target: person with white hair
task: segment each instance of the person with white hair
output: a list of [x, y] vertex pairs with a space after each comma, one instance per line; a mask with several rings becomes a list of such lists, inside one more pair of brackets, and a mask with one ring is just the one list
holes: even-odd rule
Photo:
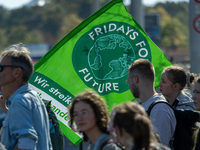
[[1, 142], [6, 148], [8, 150], [52, 150], [52, 148], [49, 130], [49, 120], [45, 105], [38, 95], [37, 92], [32, 89], [31, 85], [28, 84], [28, 81], [33, 72], [33, 64], [30, 56], [28, 50], [20, 45], [13, 45], [1, 53], [0, 58], [0, 83], [2, 95], [0, 98], [0, 105], [2, 109], [6, 114], [6, 117], [3, 123], [2, 131], [1, 136]]

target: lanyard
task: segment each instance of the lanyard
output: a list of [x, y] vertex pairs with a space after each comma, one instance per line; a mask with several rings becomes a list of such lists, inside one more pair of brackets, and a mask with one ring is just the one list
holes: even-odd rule
[[106, 135], [107, 134], [103, 134], [98, 138], [97, 142], [96, 142], [93, 150], [96, 150], [98, 145], [99, 145], [100, 140], [104, 138]]

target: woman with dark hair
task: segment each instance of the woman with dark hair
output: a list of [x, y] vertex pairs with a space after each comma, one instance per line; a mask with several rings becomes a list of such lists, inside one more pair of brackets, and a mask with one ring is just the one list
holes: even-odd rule
[[192, 73], [186, 73], [183, 68], [173, 65], [175, 66], [170, 66], [164, 69], [161, 76], [161, 81], [159, 85], [160, 89], [160, 91], [174, 108], [178, 109], [193, 110], [194, 110], [194, 104], [192, 98], [192, 96], [188, 93], [183, 91], [183, 90], [188, 83], [192, 83], [196, 75]]
[[[120, 149], [115, 143], [109, 142], [108, 142], [111, 138], [112, 137], [108, 134], [107, 127], [107, 122], [109, 118], [108, 113], [106, 109], [106, 105], [104, 99], [103, 99], [96, 93], [92, 91], [88, 91], [80, 94], [74, 98], [71, 105], [69, 109], [70, 115], [70, 126], [73, 130], [77, 130], [74, 127], [73, 122], [75, 122], [77, 129], [80, 133], [83, 133], [83, 140], [86, 141], [90, 140], [90, 143], [87, 149], [88, 150], [101, 150], [99, 149], [106, 150], [120, 150]], [[102, 148], [102, 145], [107, 142], [109, 143], [105, 144]]]
[[108, 124], [108, 131], [113, 135], [113, 139], [115, 139], [115, 142], [118, 142], [124, 146], [126, 150], [169, 150], [169, 148], [158, 143], [157, 142], [156, 138], [152, 130], [151, 129], [151, 123], [143, 107], [137, 103], [135, 102], [127, 102], [119, 105], [114, 108], [111, 114], [111, 119], [109, 123]]

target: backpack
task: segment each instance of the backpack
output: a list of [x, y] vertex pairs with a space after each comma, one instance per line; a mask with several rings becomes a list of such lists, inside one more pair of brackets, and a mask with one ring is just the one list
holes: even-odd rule
[[198, 134], [196, 144], [195, 150], [200, 150], [200, 131], [199, 129]]
[[50, 131], [50, 136], [53, 149], [54, 150], [64, 150], [64, 137], [62, 132], [60, 128], [58, 120], [54, 112], [51, 108], [51, 101], [49, 101], [43, 100], [44, 104], [45, 104], [46, 108], [49, 118], [49, 126], [50, 130], [49, 133]]
[[171, 148], [171, 145], [170, 144], [171, 149], [173, 147], [174, 150], [191, 150], [194, 148], [195, 144], [194, 140], [196, 132], [194, 131], [198, 130], [195, 123], [200, 121], [200, 114], [197, 112], [189, 110], [178, 110], [172, 107], [171, 104], [164, 100], [157, 100], [151, 104], [148, 109], [147, 112], [149, 116], [152, 109], [156, 104], [160, 103], [164, 103], [171, 107], [173, 110], [176, 118], [176, 122], [177, 122], [174, 134], [174, 138]]

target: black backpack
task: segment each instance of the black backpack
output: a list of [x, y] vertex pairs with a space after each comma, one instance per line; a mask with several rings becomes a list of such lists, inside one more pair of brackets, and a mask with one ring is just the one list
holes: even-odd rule
[[195, 123], [200, 121], [200, 114], [197, 112], [189, 110], [178, 110], [172, 107], [171, 104], [164, 100], [157, 100], [151, 104], [148, 109], [147, 112], [149, 116], [152, 109], [156, 104], [160, 103], [164, 103], [171, 107], [173, 109], [176, 119], [177, 122], [174, 135], [174, 140], [172, 144], [174, 150], [191, 150], [193, 149], [195, 145], [195, 141], [194, 139], [196, 135], [198, 128], [197, 128]]
[[54, 112], [51, 108], [51, 101], [49, 101], [43, 100], [44, 103], [46, 107], [47, 112], [49, 117], [49, 121], [50, 135], [52, 145], [53, 149], [54, 150], [64, 150], [64, 136], [60, 128], [58, 120]]

